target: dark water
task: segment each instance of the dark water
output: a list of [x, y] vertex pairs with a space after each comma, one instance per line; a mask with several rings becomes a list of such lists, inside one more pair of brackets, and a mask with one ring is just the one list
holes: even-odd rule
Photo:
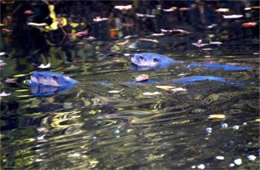
[[[13, 29], [14, 33], [1, 33], [2, 51], [7, 52], [1, 58], [7, 65], [1, 67], [1, 92], [11, 93], [11, 96], [1, 97], [1, 169], [194, 169], [259, 169], [259, 39], [258, 28], [259, 8], [244, 11], [244, 7], [253, 6], [256, 2], [245, 4], [238, 0], [231, 9], [233, 13], [246, 15], [241, 19], [226, 20], [214, 16], [212, 22], [217, 23], [217, 27], [208, 28], [212, 23], [201, 23], [195, 19], [191, 20], [197, 23], [191, 23], [185, 19], [192, 17], [191, 13], [178, 14], [179, 20], [172, 20], [176, 13], [163, 13], [154, 18], [145, 21], [154, 24], [154, 28], [142, 28], [142, 21], [137, 19], [136, 26], [128, 28], [113, 39], [111, 32], [106, 34], [112, 37], [108, 40], [102, 39], [101, 33], [92, 32], [91, 36], [95, 36], [97, 40], [90, 40], [86, 37], [75, 37], [67, 36], [61, 44], [49, 43], [53, 38], [58, 41], [61, 36], [56, 32], [39, 32], [29, 27], [22, 28], [27, 32], [21, 30], [15, 31], [18, 23], [11, 23], [7, 29]], [[35, 97], [31, 95], [31, 89], [24, 84], [24, 80], [28, 80], [31, 73], [35, 71], [42, 71], [36, 65], [51, 63], [51, 68], [46, 70], [63, 74], [81, 82], [75, 87], [62, 93], [46, 97]], [[152, 52], [161, 54], [185, 62], [163, 69], [156, 69], [145, 71], [132, 71], [128, 54], [136, 52]], [[186, 67], [192, 63], [201, 63], [210, 61], [216, 63], [252, 67], [252, 69], [239, 71], [230, 71], [221, 69], [212, 69], [201, 67]], [[189, 84], [173, 82], [176, 79], [191, 76], [215, 76], [225, 78], [229, 82], [207, 81], [202, 81]], [[159, 36], [160, 28], [167, 29], [183, 29], [190, 32], [175, 35], [168, 33]], [[135, 83], [135, 77], [141, 74], [149, 74], [149, 82]], [[191, 44], [196, 43], [200, 38], [204, 44], [213, 41], [223, 43], [219, 45], [213, 44], [202, 47], [197, 47]], [[244, 28], [240, 24], [251, 21], [257, 21], [257, 27]], [[4, 6], [6, 17], [15, 7], [15, 3]], [[114, 17], [131, 23], [130, 17], [125, 15]], [[8, 83], [4, 81], [8, 78], [14, 78], [17, 83]], [[177, 4], [163, 3], [169, 6], [174, 5], [182, 7], [179, 0]], [[167, 85], [171, 89], [181, 88], [185, 91], [167, 90]], [[136, 12], [144, 13], [141, 5]], [[137, 35], [129, 39], [124, 37], [128, 35]], [[162, 25], [157, 23], [163, 15]], [[220, 4], [216, 3], [213, 12]], [[111, 23], [103, 23], [111, 27]], [[226, 1], [226, 8], [230, 4]], [[205, 2], [205, 9], [209, 8]], [[149, 9], [155, 7], [151, 5]]]

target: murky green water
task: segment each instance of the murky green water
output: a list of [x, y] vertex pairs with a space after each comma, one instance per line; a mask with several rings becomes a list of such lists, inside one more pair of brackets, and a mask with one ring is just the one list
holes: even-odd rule
[[[91, 41], [84, 39], [68, 40], [62, 46], [50, 46], [45, 51], [40, 48], [30, 52], [17, 48], [6, 43], [5, 49], [8, 54], [0, 57], [8, 64], [2, 67], [1, 90], [12, 95], [1, 98], [1, 169], [8, 169], [177, 169], [227, 169], [231, 168], [240, 169], [259, 169], [259, 41], [259, 37], [247, 32], [243, 32], [233, 40], [226, 37], [234, 36], [232, 32], [222, 32], [218, 34], [216, 30], [208, 30], [204, 32], [197, 31], [187, 27], [191, 34], [157, 36], [148, 33], [144, 36], [140, 35], [129, 40], [121, 38], [109, 41]], [[35, 97], [31, 95], [31, 89], [23, 83], [33, 71], [40, 71], [37, 65], [51, 63], [51, 68], [47, 70], [67, 75], [80, 82], [76, 87], [62, 93], [46, 97]], [[142, 51], [158, 53], [185, 62], [165, 69], [157, 69], [145, 71], [133, 71], [127, 54]], [[206, 61], [213, 61], [218, 63], [253, 67], [249, 70], [239, 71], [228, 71], [221, 69], [211, 69], [200, 67], [188, 68], [187, 65], [194, 62], [201, 63]], [[190, 84], [174, 83], [173, 80], [183, 77], [204, 75], [222, 77], [233, 83], [226, 83], [214, 81], [203, 81]], [[221, 45], [211, 45], [199, 48], [193, 45], [199, 38], [208, 41], [209, 34], [215, 36], [210, 40], [222, 42]], [[150, 82], [135, 83], [135, 77], [141, 74], [148, 74]], [[15, 78], [17, 83], [5, 83], [6, 78]], [[149, 41], [141, 42], [140, 38], [158, 40], [153, 42]], [[170, 90], [166, 87], [172, 89], [181, 88], [185, 91]], [[6, 35], [2, 39], [8, 39]]]

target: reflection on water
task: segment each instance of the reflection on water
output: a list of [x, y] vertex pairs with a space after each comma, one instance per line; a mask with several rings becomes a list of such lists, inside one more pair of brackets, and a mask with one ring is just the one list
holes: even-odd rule
[[[39, 44], [34, 44], [31, 49], [27, 47], [36, 39], [31, 39], [29, 44], [18, 44], [8, 40], [11, 35], [3, 35], [4, 49], [8, 54], [0, 58], [7, 64], [0, 67], [3, 74], [0, 89], [12, 95], [0, 98], [1, 104], [1, 169], [118, 169], [227, 169], [231, 168], [240, 169], [259, 169], [259, 73], [258, 66], [259, 44], [258, 33], [254, 27], [248, 29], [241, 27], [234, 30], [225, 27], [235, 28], [250, 19], [224, 21], [212, 15], [216, 8], [209, 3], [199, 8], [190, 2], [184, 3], [161, 4], [162, 13], [153, 12], [142, 7], [136, 9], [138, 14], [136, 18], [132, 18], [130, 13], [124, 10], [116, 16], [110, 16], [118, 22], [123, 18], [122, 36], [137, 35], [125, 38], [118, 35], [109, 41], [102, 40], [101, 36], [110, 36], [111, 30], [107, 33], [100, 31], [102, 24], [98, 25], [94, 24], [96, 29], [91, 36], [96, 36], [96, 40], [77, 37], [63, 40], [64, 44], [53, 46], [49, 44], [40, 48]], [[34, 66], [51, 62], [50, 71], [57, 72], [70, 77], [80, 82], [77, 86], [55, 95], [37, 97], [30, 94], [35, 93], [56, 92], [57, 89], [31, 89], [23, 83], [33, 71], [40, 71]], [[141, 71], [132, 71], [129, 54], [133, 52], [155, 52], [183, 62], [164, 69], [156, 69]], [[170, 23], [174, 23], [180, 20], [189, 32], [178, 34], [180, 30], [171, 30]], [[211, 29], [206, 28], [204, 32], [198, 31], [196, 26], [206, 26], [210, 21], [219, 24]], [[141, 74], [149, 74], [149, 81], [135, 82], [135, 77]], [[259, 10], [252, 7], [246, 14], [252, 16], [252, 20], [258, 17], [255, 12]], [[211, 20], [202, 16], [203, 11], [209, 12], [212, 7]], [[41, 38], [48, 40], [55, 40], [54, 33], [50, 32], [47, 36]], [[197, 18], [191, 14], [199, 14], [201, 20], [184, 20], [191, 17]], [[173, 13], [166, 12], [176, 9], [172, 5], [178, 5], [179, 12]], [[214, 63], [217, 69], [209, 69], [207, 63]], [[15, 83], [3, 82], [8, 78], [15, 78]], [[189, 13], [187, 8], [190, 3], [195, 10]], [[250, 7], [241, 2], [237, 2], [236, 6]], [[57, 4], [60, 13], [67, 11]], [[153, 4], [137, 1], [152, 8]], [[16, 33], [11, 36], [15, 36], [31, 36]], [[214, 41], [222, 41], [222, 45], [211, 43]], [[159, 28], [164, 29], [163, 34], [157, 32]], [[20, 51], [19, 45], [23, 45], [25, 49]], [[230, 71], [223, 65], [228, 63]], [[95, 12], [92, 17], [96, 20], [101, 18], [96, 18]], [[131, 23], [141, 27], [131, 27]], [[196, 67], [188, 67], [196, 62]], [[148, 15], [139, 15], [146, 11]], [[103, 29], [110, 29], [107, 24]], [[173, 18], [176, 14], [180, 18]], [[193, 81], [188, 84], [184, 81]], [[37, 5], [33, 7], [41, 9]], [[103, 18], [103, 22], [109, 22]], [[191, 45], [195, 42], [197, 46]], [[77, 32], [82, 31], [78, 28]]]

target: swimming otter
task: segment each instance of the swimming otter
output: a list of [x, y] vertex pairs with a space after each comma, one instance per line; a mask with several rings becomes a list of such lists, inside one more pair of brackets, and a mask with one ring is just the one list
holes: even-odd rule
[[153, 53], [136, 53], [131, 56], [131, 60], [132, 68], [135, 70], [147, 70], [153, 68], [166, 68], [171, 65], [175, 63], [183, 63], [178, 61], [177, 61], [165, 56], [159, 54]]
[[47, 96], [55, 94], [60, 93], [69, 89], [79, 82], [67, 76], [62, 75], [54, 72], [34, 72], [31, 76], [29, 82], [28, 80], [27, 85], [31, 86], [31, 91], [32, 95], [37, 96]]
[[[133, 71], [134, 70], [142, 71], [140, 70], [148, 70], [154, 68], [166, 68], [174, 64], [180, 64], [185, 62], [181, 61], [177, 61], [165, 56], [159, 54], [153, 53], [136, 53], [131, 56], [131, 61]], [[252, 67], [235, 66], [235, 65], [222, 64], [207, 62], [203, 62], [205, 63], [192, 63], [187, 65], [188, 68], [195, 67], [201, 67], [211, 69], [223, 69], [229, 71], [243, 71], [252, 69]]]
[[60, 74], [53, 72], [35, 72], [30, 76], [31, 80], [29, 80], [27, 84], [30, 86], [39, 86], [37, 85], [44, 86], [63, 87], [71, 86], [77, 83], [77, 81], [67, 76], [64, 76]]

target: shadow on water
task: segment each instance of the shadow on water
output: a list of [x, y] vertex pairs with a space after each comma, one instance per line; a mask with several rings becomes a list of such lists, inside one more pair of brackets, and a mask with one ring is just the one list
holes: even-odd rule
[[[259, 169], [259, 13], [259, 1], [140, 1], [136, 0], [123, 2], [115, 1], [5, 1], [1, 2], [1, 59], [0, 63], [1, 81], [1, 169], [117, 169], [230, 169]], [[64, 91], [53, 87], [40, 89], [28, 87], [23, 81], [29, 80], [32, 72], [50, 71], [71, 77], [79, 82], [76, 86]], [[182, 62], [160, 69], [156, 68], [140, 71], [132, 70], [130, 59], [131, 54], [143, 52], [157, 53]], [[148, 81], [135, 81], [142, 74]]]

